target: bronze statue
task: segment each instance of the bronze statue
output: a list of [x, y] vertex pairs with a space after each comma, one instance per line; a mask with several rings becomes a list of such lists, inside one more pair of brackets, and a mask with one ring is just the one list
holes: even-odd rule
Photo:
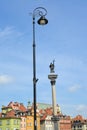
[[51, 62], [49, 66], [50, 68], [50, 73], [54, 73], [55, 71], [54, 70], [55, 66], [54, 63], [55, 61], [53, 59], [53, 63]]

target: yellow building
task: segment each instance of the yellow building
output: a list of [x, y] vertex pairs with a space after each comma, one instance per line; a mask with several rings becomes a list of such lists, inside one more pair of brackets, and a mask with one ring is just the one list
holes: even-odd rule
[[[31, 114], [26, 116], [26, 130], [34, 130], [34, 112], [32, 108], [31, 113]], [[37, 130], [40, 130], [40, 117], [38, 112], [37, 115]]]

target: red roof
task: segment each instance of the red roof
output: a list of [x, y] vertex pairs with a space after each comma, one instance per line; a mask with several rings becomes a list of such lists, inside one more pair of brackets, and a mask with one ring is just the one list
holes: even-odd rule
[[49, 115], [51, 116], [53, 113], [52, 108], [48, 108], [46, 109], [42, 109], [39, 111], [41, 115], [41, 120], [45, 120], [48, 114]]
[[87, 122], [87, 119], [83, 118], [81, 115], [77, 115], [76, 117], [72, 119], [73, 123], [75, 121], [80, 121], [84, 123]]
[[6, 117], [17, 117], [15, 116], [15, 112], [16, 111], [12, 110], [6, 113]]
[[21, 103], [15, 102], [10, 102], [8, 105], [8, 107], [12, 107], [13, 110], [19, 110], [23, 112], [24, 112], [28, 109]]

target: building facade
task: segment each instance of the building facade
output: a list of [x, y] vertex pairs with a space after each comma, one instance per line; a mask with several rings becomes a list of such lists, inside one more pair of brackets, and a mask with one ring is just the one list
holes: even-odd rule
[[[53, 130], [54, 128], [54, 124], [55, 120], [53, 120], [53, 112], [52, 108], [48, 108], [40, 111], [41, 115], [41, 116], [40, 120], [41, 118], [40, 122], [41, 130]], [[55, 121], [57, 122], [57, 126], [58, 130], [71, 130], [71, 120], [70, 116], [64, 116], [64, 115], [60, 113], [59, 115], [59, 112], [57, 116], [56, 116], [58, 120], [59, 121]]]
[[85, 119], [80, 115], [76, 116], [76, 117], [72, 119], [72, 130], [87, 130], [87, 119]]
[[[26, 130], [34, 130], [34, 117], [31, 115], [27, 115], [26, 118]], [[41, 117], [37, 116], [37, 130], [40, 130], [40, 118]]]
[[51, 118], [53, 117], [48, 115], [45, 119], [41, 120], [40, 126], [41, 128], [41, 130], [53, 130], [54, 126], [53, 121], [52, 123]]
[[[21, 103], [15, 102], [11, 102], [7, 105], [9, 106], [2, 106], [2, 112], [0, 114], [0, 130], [34, 130], [34, 111], [32, 106], [30, 109], [26, 109], [24, 105]], [[37, 129], [40, 130], [40, 119], [39, 112], [37, 112]]]
[[63, 116], [63, 114], [61, 118], [60, 116], [59, 123], [59, 130], [71, 130], [71, 118], [68, 116]]
[[21, 119], [20, 118], [12, 117], [4, 117], [0, 118], [0, 130], [20, 130], [20, 125]]

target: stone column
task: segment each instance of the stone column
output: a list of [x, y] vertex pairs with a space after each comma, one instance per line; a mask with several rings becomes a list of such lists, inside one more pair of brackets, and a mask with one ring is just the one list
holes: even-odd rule
[[54, 67], [54, 60], [53, 63], [51, 63], [49, 67], [50, 67], [50, 74], [48, 75], [48, 79], [50, 79], [50, 81], [52, 89], [52, 102], [53, 112], [53, 116], [51, 120], [53, 121], [54, 125], [54, 130], [58, 130], [58, 121], [59, 119], [57, 115], [57, 112], [56, 107], [57, 109], [56, 104], [56, 92], [55, 88], [56, 80], [58, 76], [59, 75], [55, 74]]
[[49, 75], [48, 76], [49, 80], [50, 79], [52, 90], [52, 101], [53, 113], [54, 116], [57, 115], [56, 104], [56, 93], [55, 86], [56, 80], [54, 80], [58, 77], [57, 76], [56, 74], [51, 74]]

